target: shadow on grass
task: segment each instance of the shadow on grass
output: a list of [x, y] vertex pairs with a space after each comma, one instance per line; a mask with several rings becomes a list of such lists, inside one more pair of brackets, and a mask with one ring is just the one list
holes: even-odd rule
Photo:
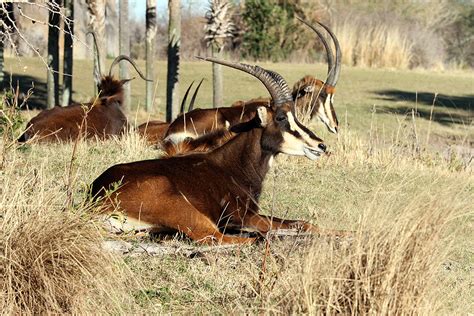
[[[474, 104], [474, 95], [457, 96], [453, 96], [438, 94], [435, 101], [432, 120], [445, 125], [457, 124], [468, 125], [473, 122], [473, 115], [472, 111]], [[378, 99], [388, 101], [404, 101], [409, 102], [413, 105], [382, 106], [382, 112], [387, 113], [392, 113], [400, 115], [411, 115], [412, 110], [417, 104], [416, 116], [429, 120], [431, 113], [431, 106], [435, 98], [435, 94], [427, 92], [413, 92], [397, 90], [383, 90], [374, 92], [379, 95]]]
[[[40, 80], [36, 77], [25, 75], [13, 74], [6, 72], [5, 76], [7, 83], [5, 88], [10, 89], [10, 84], [13, 89], [19, 88], [20, 94], [20, 104], [27, 95], [29, 90], [32, 89], [32, 94], [25, 103], [22, 109], [47, 109], [47, 85], [45, 81]], [[61, 102], [62, 88], [60, 84], [60, 96], [59, 103]]]

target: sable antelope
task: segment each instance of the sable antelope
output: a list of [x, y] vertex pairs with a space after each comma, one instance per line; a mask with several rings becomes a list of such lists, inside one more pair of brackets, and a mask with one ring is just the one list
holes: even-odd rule
[[41, 112], [27, 123], [27, 129], [19, 139], [20, 143], [26, 141], [36, 135], [39, 141], [45, 142], [58, 141], [65, 141], [77, 138], [82, 132], [86, 138], [95, 138], [104, 139], [114, 135], [120, 135], [127, 128], [127, 120], [121, 109], [123, 101], [123, 85], [132, 79], [119, 80], [112, 77], [112, 70], [120, 61], [125, 60], [131, 63], [142, 79], [147, 80], [138, 68], [134, 61], [127, 56], [121, 55], [114, 59], [107, 75], [102, 77], [98, 85], [99, 95], [88, 103], [84, 104], [75, 103], [67, 107], [56, 107]]
[[[328, 63], [328, 75], [326, 83], [311, 76], [305, 76], [295, 84], [291, 94], [299, 113], [305, 114], [309, 113], [311, 119], [316, 114], [332, 133], [337, 133], [338, 127], [338, 120], [333, 105], [333, 98], [336, 84], [339, 78], [341, 63], [341, 50], [337, 39], [333, 32], [326, 26], [320, 22], [316, 22], [327, 30], [334, 42], [336, 50], [335, 58], [331, 48], [321, 31], [307, 22], [299, 18], [299, 20], [311, 28], [321, 40], [326, 50]], [[271, 100], [267, 98], [259, 98], [246, 101], [238, 101], [233, 103], [231, 107], [224, 107], [213, 109], [198, 109], [178, 118], [171, 123], [165, 136], [165, 140], [176, 144], [188, 138], [194, 138], [200, 135], [219, 128], [228, 127], [242, 121], [250, 119], [254, 114], [257, 107], [268, 104]]]
[[302, 19], [298, 17], [296, 18], [313, 30], [321, 40], [326, 51], [327, 55], [328, 67], [327, 78], [324, 82], [312, 76], [307, 75], [301, 79], [294, 85], [292, 93], [293, 99], [299, 112], [306, 116], [309, 113], [311, 119], [316, 115], [327, 127], [332, 133], [338, 133], [338, 120], [334, 109], [333, 102], [336, 84], [339, 78], [341, 67], [342, 55], [339, 43], [334, 33], [325, 25], [317, 21], [315, 22], [327, 31], [334, 43], [336, 52], [334, 57], [331, 47], [321, 32], [315, 26], [310, 24]]
[[[234, 68], [250, 74], [262, 82], [273, 99], [271, 106], [259, 106], [250, 120], [231, 127], [230, 131], [237, 135], [223, 145], [212, 151], [162, 159], [140, 161], [112, 166], [102, 173], [91, 185], [91, 193], [94, 198], [101, 198], [106, 213], [123, 212], [125, 216], [124, 221], [113, 223], [125, 229], [161, 231], [165, 230], [180, 231], [195, 241], [202, 243], [252, 243], [256, 238], [225, 235], [225, 227], [236, 227], [256, 230], [261, 233], [280, 228], [298, 228], [315, 233], [340, 234], [336, 231], [324, 231], [304, 221], [286, 220], [259, 214], [258, 202], [262, 188], [262, 184], [274, 157], [280, 153], [305, 156], [313, 161], [327, 150], [322, 141], [296, 119], [294, 104], [289, 87], [280, 75], [257, 66], [228, 62], [212, 58], [203, 59]], [[120, 187], [111, 193], [106, 191], [119, 183]], [[114, 217], [110, 216], [111, 223]]]
[[[147, 140], [147, 143], [151, 145], [161, 143], [165, 136], [167, 131], [170, 124], [166, 122], [158, 120], [154, 120], [141, 124], [137, 129], [138, 133]], [[188, 107], [188, 112], [193, 110], [195, 101], [199, 90], [201, 86], [204, 79], [202, 79], [196, 88], [191, 99], [190, 103]], [[180, 109], [180, 115], [185, 114], [185, 107], [187, 98], [190, 91], [194, 83], [194, 80], [188, 88], [185, 93]]]

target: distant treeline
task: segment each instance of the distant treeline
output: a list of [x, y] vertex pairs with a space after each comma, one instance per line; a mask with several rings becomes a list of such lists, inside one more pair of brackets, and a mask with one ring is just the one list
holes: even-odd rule
[[[374, 67], [417, 68], [474, 67], [474, 6], [471, 1], [453, 0], [427, 1], [399, 0], [380, 0], [376, 1], [346, 0], [323, 1], [305, 0], [233, 0], [233, 21], [236, 27], [234, 37], [228, 39], [225, 52], [233, 58], [244, 58], [248, 60], [262, 60], [297, 62], [324, 61], [324, 48], [314, 38], [314, 34], [295, 19], [295, 15], [301, 16], [310, 21], [318, 20], [331, 26], [339, 38], [343, 52], [343, 60], [346, 65]], [[196, 5], [190, 2], [182, 6], [181, 58], [191, 59], [198, 54], [208, 54], [208, 49], [204, 37], [205, 18], [202, 10], [195, 10]], [[145, 20], [130, 21], [131, 47], [132, 58], [144, 59], [145, 55]], [[106, 29], [108, 41], [107, 49], [110, 56], [116, 56], [117, 37], [112, 34], [117, 27], [118, 20], [115, 5], [107, 5]], [[158, 12], [157, 46], [157, 58], [165, 59], [167, 51], [167, 30], [168, 24], [166, 12]], [[46, 50], [47, 32], [39, 32], [36, 24], [36, 31], [29, 34], [40, 50]], [[78, 32], [86, 28], [81, 26], [85, 24], [86, 15], [79, 5], [77, 10], [82, 14], [76, 14], [76, 22]], [[82, 59], [92, 55], [75, 56]], [[79, 38], [85, 38], [78, 33]], [[24, 54], [30, 54], [25, 49]]]

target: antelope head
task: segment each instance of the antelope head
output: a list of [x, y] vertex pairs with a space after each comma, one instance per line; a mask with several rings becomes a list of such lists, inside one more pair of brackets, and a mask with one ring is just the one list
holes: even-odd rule
[[299, 122], [295, 114], [295, 103], [292, 97], [291, 91], [283, 77], [276, 72], [264, 69], [258, 66], [253, 66], [241, 63], [235, 63], [212, 58], [204, 58], [198, 57], [198, 58], [217, 63], [243, 71], [252, 75], [258, 79], [264, 84], [271, 96], [272, 100], [267, 106], [261, 106], [257, 108], [257, 112], [255, 117], [252, 121], [235, 125], [229, 130], [236, 133], [243, 132], [252, 128], [259, 127], [263, 128], [261, 146], [263, 150], [275, 154], [282, 153], [291, 155], [305, 156], [313, 161], [326, 151], [326, 147], [321, 139], [316, 136], [312, 131]]
[[316, 22], [328, 32], [334, 43], [336, 53], [334, 57], [331, 47], [319, 29], [298, 17], [298, 19], [313, 30], [321, 40], [326, 50], [328, 65], [327, 78], [325, 82], [317, 79], [312, 76], [306, 76], [300, 80], [294, 85], [292, 93], [294, 99], [296, 103], [296, 107], [305, 113], [309, 112], [311, 118], [315, 115], [324, 123], [331, 132], [338, 133], [338, 120], [333, 106], [335, 89], [339, 77], [342, 58], [339, 42], [333, 32], [326, 26], [320, 22]]

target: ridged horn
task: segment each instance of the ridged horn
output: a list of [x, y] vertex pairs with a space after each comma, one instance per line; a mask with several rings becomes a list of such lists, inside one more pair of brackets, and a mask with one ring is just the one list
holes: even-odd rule
[[270, 94], [272, 98], [275, 105], [280, 105], [292, 100], [291, 94], [289, 88], [285, 91], [282, 87], [282, 83], [279, 82], [279, 79], [283, 80], [283, 83], [287, 86], [285, 81], [281, 76], [274, 72], [270, 72], [258, 66], [252, 66], [247, 64], [230, 62], [210, 57], [203, 57], [195, 56], [199, 59], [216, 63], [236, 69], [240, 70], [249, 74], [255, 77], [261, 81], [264, 85]]
[[125, 55], [118, 55], [113, 61], [110, 67], [109, 72], [109, 76], [112, 76], [112, 71], [113, 69], [120, 61], [125, 60], [129, 62], [134, 68], [142, 79], [146, 81], [153, 81], [148, 79], [147, 79], [144, 74], [140, 71], [136, 63], [129, 57]]
[[317, 29], [314, 25], [312, 25], [308, 22], [297, 16], [296, 18], [301, 22], [303, 23], [313, 30], [318, 36], [322, 42], [325, 48], [327, 55], [328, 68], [327, 75], [327, 80], [328, 82], [331, 75], [331, 74], [335, 73], [334, 57], [332, 49], [325, 37], [321, 32], [321, 31]]
[[189, 105], [188, 112], [192, 111], [193, 110], [195, 101], [199, 90], [204, 80], [204, 78], [202, 78], [197, 87], [192, 97]]
[[185, 106], [188, 95], [194, 83], [194, 81], [193, 80], [187, 89], [184, 96], [182, 101], [181, 103], [180, 110], [179, 114], [183, 114], [185, 110]]

